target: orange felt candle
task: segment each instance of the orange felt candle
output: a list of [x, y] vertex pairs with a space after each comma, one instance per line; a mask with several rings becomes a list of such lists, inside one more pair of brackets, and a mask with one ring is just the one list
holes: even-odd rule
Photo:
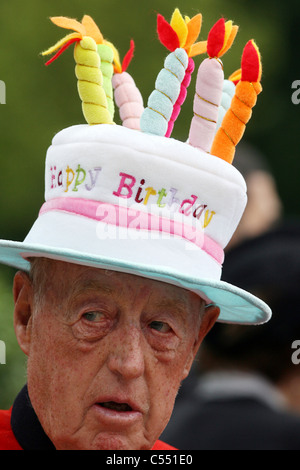
[[[239, 143], [245, 131], [246, 125], [252, 117], [252, 109], [256, 104], [258, 94], [262, 91], [262, 87], [259, 81], [261, 76], [261, 65], [259, 53], [255, 44], [251, 41], [248, 42], [244, 50], [242, 61], [242, 79], [237, 83], [234, 96], [231, 102], [231, 105], [224, 117], [221, 126], [218, 130], [214, 139], [211, 150], [211, 154], [223, 159], [231, 164], [234, 158], [236, 145]], [[253, 67], [253, 56], [256, 60]], [[258, 81], [247, 81], [252, 78]]]
[[225, 115], [221, 126], [217, 132], [211, 150], [211, 154], [219, 157], [231, 163], [233, 161], [235, 153], [235, 148], [241, 139], [244, 133], [247, 124], [251, 118], [252, 114], [252, 109], [255, 105], [257, 100], [257, 96], [262, 90], [260, 83], [241, 82], [237, 84], [235, 93], [230, 108]]

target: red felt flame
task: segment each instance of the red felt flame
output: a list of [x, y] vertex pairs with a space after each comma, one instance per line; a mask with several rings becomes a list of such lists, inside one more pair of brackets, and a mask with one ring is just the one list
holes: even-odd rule
[[122, 70], [123, 72], [126, 71], [133, 57], [135, 46], [135, 44], [133, 40], [131, 40], [130, 43], [130, 48], [124, 57], [122, 64]]
[[219, 19], [211, 29], [208, 35], [207, 44], [207, 50], [208, 56], [212, 58], [217, 57], [222, 48], [223, 48], [225, 35], [225, 22], [224, 18]]
[[180, 45], [179, 39], [176, 32], [175, 32], [171, 26], [165, 19], [162, 15], [158, 14], [157, 17], [157, 31], [159, 38], [160, 42], [169, 50], [172, 52], [177, 48], [181, 46]]
[[44, 64], [47, 66], [49, 65], [59, 57], [72, 43], [76, 42], [81, 40], [81, 38], [72, 38], [62, 46], [56, 54], [48, 61]]
[[258, 50], [253, 43], [251, 39], [246, 45], [243, 51], [241, 65], [242, 70], [241, 81], [256, 82], [260, 80], [261, 66], [260, 59]]

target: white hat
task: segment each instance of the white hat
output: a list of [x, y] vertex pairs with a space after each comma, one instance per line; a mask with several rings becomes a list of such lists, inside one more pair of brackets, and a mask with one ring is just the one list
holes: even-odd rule
[[[85, 116], [88, 123], [67, 128], [55, 135], [46, 155], [45, 186], [45, 200], [38, 217], [24, 242], [0, 240], [0, 259], [6, 264], [25, 270], [29, 269], [28, 258], [43, 257], [133, 274], [179, 286], [199, 294], [206, 302], [218, 305], [221, 311], [219, 321], [248, 324], [258, 324], [267, 321], [271, 315], [269, 307], [253, 295], [220, 280], [225, 247], [236, 229], [246, 205], [246, 184], [240, 173], [227, 161], [200, 148], [199, 142], [209, 146], [209, 134], [217, 149], [220, 129], [212, 135], [212, 113], [218, 112], [218, 105], [209, 103], [208, 95], [221, 100], [223, 82], [214, 88], [213, 78], [220, 82], [220, 57], [205, 59], [211, 61], [199, 67], [193, 118], [188, 142], [184, 143], [165, 136], [171, 132], [166, 116], [167, 112], [170, 120], [173, 112], [167, 101], [177, 103], [188, 83], [187, 71], [192, 72], [192, 47], [182, 42], [168, 57], [156, 84], [156, 90], [149, 98], [148, 105], [144, 110], [139, 93], [131, 77], [124, 69], [132, 55], [132, 49], [121, 67], [114, 46], [103, 39], [99, 29], [95, 39], [89, 34], [93, 23], [90, 17], [84, 17], [81, 24], [72, 20], [77, 32], [58, 44], [64, 48], [66, 43], [75, 42], [76, 73]], [[113, 86], [123, 125], [113, 124], [114, 105], [103, 98], [104, 82], [95, 78], [95, 73], [101, 71], [104, 54], [106, 59], [110, 54], [115, 73], [110, 81]], [[233, 41], [232, 24], [218, 21], [218, 28], [224, 27], [225, 36]], [[211, 117], [203, 119], [195, 110], [199, 99]], [[176, 9], [169, 26], [175, 31], [181, 16]], [[212, 47], [212, 31], [204, 47], [208, 52]], [[54, 17], [56, 24], [62, 25], [66, 19]], [[158, 25], [167, 25], [160, 15]], [[185, 19], [187, 31], [190, 20]], [[204, 84], [208, 76], [210, 84]], [[100, 115], [101, 123], [95, 122]], [[168, 74], [173, 77], [168, 83]], [[220, 50], [226, 50], [224, 43]]]

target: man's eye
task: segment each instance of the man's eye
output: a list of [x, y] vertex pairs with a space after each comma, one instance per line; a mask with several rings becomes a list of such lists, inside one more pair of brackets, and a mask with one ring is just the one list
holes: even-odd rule
[[104, 313], [95, 311], [96, 312], [88, 312], [84, 314], [83, 313], [83, 318], [88, 321], [91, 322], [96, 322], [100, 321], [103, 317], [103, 314]]
[[153, 329], [154, 329], [162, 333], [167, 333], [172, 330], [171, 329], [169, 325], [167, 323], [159, 321], [152, 321], [150, 324], [150, 328]]

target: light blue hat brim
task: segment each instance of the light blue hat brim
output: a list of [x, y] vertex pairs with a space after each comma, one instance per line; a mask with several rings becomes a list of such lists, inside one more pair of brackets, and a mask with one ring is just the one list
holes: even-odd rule
[[30, 269], [30, 264], [26, 258], [39, 256], [63, 261], [78, 264], [124, 272], [176, 285], [196, 293], [203, 297], [203, 294], [220, 308], [219, 322], [255, 325], [267, 322], [271, 317], [271, 310], [265, 303], [253, 295], [243, 290], [225, 282], [221, 281], [191, 277], [184, 275], [166, 266], [157, 265], [156, 267], [139, 264], [132, 262], [128, 263], [123, 260], [94, 256], [72, 250], [53, 248], [48, 246], [19, 242], [0, 240], [0, 261], [9, 266], [26, 271]]

